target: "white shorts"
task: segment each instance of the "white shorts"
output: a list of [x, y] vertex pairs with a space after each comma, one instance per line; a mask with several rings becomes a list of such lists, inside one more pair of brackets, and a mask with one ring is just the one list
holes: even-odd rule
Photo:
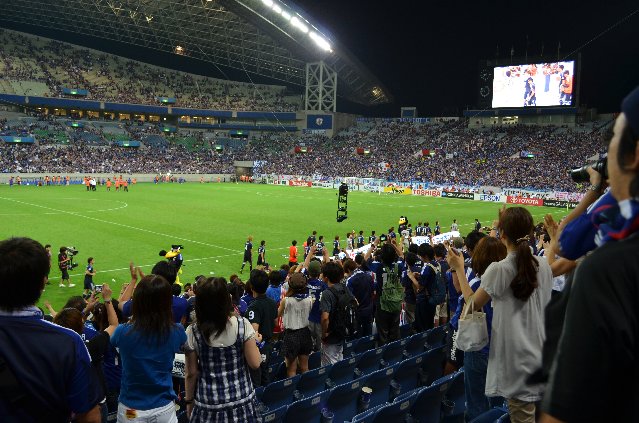
[[148, 410], [135, 410], [121, 403], [118, 404], [117, 421], [119, 423], [177, 423], [175, 403], [172, 401], [165, 406]]

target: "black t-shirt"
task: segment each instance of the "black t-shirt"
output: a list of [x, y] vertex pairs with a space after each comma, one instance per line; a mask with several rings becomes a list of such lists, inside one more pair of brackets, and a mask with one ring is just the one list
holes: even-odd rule
[[275, 324], [275, 320], [277, 317], [277, 305], [273, 300], [263, 295], [256, 298], [249, 306], [245, 315], [248, 319], [250, 323], [255, 323], [259, 325], [259, 332], [265, 341], [269, 341], [272, 337]]
[[88, 341], [84, 342], [91, 358], [91, 362], [99, 381], [99, 386], [102, 388], [103, 396], [106, 392], [106, 386], [103, 367], [104, 355], [110, 344], [110, 337], [108, 333], [103, 331], [101, 331]]
[[68, 262], [61, 263], [68, 258], [67, 257], [65, 253], [59, 253], [58, 256], [58, 264], [60, 269], [66, 269], [67, 267]]
[[637, 421], [636, 406], [639, 401], [639, 319], [639, 234], [625, 241], [610, 243], [596, 250], [577, 268], [568, 303], [563, 333], [543, 403], [543, 410], [554, 417], [567, 422], [613, 422]]

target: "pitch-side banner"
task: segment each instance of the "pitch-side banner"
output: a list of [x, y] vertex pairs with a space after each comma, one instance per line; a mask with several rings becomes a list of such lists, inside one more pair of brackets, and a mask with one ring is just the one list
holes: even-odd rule
[[[450, 232], [442, 233], [442, 234], [434, 236], [432, 238], [433, 245], [439, 244], [443, 242], [451, 239], [455, 237], [459, 237], [460, 233], [457, 231], [452, 231]], [[432, 240], [427, 236], [417, 236], [411, 238], [411, 242], [415, 244], [420, 245], [425, 243], [430, 244]]]
[[474, 194], [472, 193], [456, 192], [452, 192], [442, 191], [441, 196], [444, 197], [450, 198], [465, 199], [473, 200], [474, 198]]
[[308, 181], [290, 180], [289, 179], [288, 184], [289, 186], [306, 187], [312, 187], [312, 182]]
[[512, 204], [516, 204], [532, 206], [543, 206], [544, 204], [544, 199], [512, 196], [507, 196], [507, 203]]
[[507, 201], [506, 200], [505, 196], [498, 194], [474, 194], [474, 200], [477, 201], [497, 202], [501, 203], [505, 203]]
[[441, 197], [441, 191], [434, 189], [413, 189], [412, 192], [413, 195], [423, 196], [436, 197]]
[[412, 193], [412, 189], [407, 187], [389, 186], [385, 187], [384, 188], [384, 193], [398, 194], [401, 195], [411, 195]]

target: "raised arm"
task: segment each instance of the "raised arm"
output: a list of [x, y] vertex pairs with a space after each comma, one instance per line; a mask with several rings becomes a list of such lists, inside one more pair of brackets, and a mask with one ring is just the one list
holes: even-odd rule
[[105, 330], [110, 336], [112, 336], [119, 323], [115, 310], [112, 304], [112, 291], [108, 284], [103, 284], [102, 295], [107, 312], [108, 321], [109, 325]]
[[118, 306], [121, 311], [123, 310], [124, 303], [131, 299], [138, 279], [138, 274], [141, 273], [138, 268], [134, 266], [133, 262], [130, 262], [129, 267], [131, 276], [131, 280], [127, 287], [121, 294], [118, 300], [119, 303]]

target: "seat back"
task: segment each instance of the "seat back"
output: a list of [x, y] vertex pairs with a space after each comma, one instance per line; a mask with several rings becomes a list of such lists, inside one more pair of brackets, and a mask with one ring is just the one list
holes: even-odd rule
[[410, 391], [420, 386], [419, 384], [420, 380], [420, 371], [423, 360], [426, 353], [422, 353], [422, 354], [409, 358], [399, 363], [393, 379], [400, 384], [401, 389], [400, 392], [403, 393]]
[[302, 374], [296, 388], [297, 393], [302, 397], [306, 397], [313, 396], [325, 390], [327, 378], [332, 367], [331, 365], [312, 370]]
[[382, 359], [384, 351], [384, 346], [376, 349], [367, 351], [362, 353], [357, 365], [358, 375], [366, 375], [371, 373], [379, 369]]
[[358, 409], [358, 405], [361, 389], [364, 385], [366, 378], [361, 378], [345, 384], [334, 387], [329, 393], [326, 403], [326, 408], [334, 414], [333, 422], [341, 422], [350, 421], [357, 413]]
[[376, 423], [404, 422], [410, 410], [411, 406], [415, 400], [414, 395], [402, 401], [398, 401], [388, 405], [384, 406], [377, 410], [371, 422]]
[[426, 332], [421, 332], [411, 336], [408, 340], [407, 345], [406, 343], [405, 351], [408, 357], [411, 357], [423, 353], [425, 349], [426, 340], [428, 336]]
[[446, 359], [445, 355], [444, 346], [441, 346], [434, 349], [427, 351], [422, 362], [422, 382], [423, 386], [427, 386], [431, 384], [436, 380], [442, 377]]
[[400, 337], [403, 339], [405, 339], [409, 337], [411, 333], [412, 324], [405, 324], [404, 325], [400, 325]]
[[464, 371], [461, 369], [453, 374], [448, 388], [445, 395], [445, 400], [451, 403], [452, 409], [447, 413], [447, 417], [453, 417], [463, 415], [466, 410], [466, 401], [464, 379]]
[[268, 407], [268, 410], [275, 410], [290, 403], [300, 377], [301, 376], [298, 375], [284, 380], [273, 382], [266, 386], [260, 400], [264, 406]]
[[279, 423], [283, 421], [283, 418], [287, 411], [288, 406], [285, 405], [273, 411], [269, 411], [261, 415], [263, 423]]
[[326, 400], [330, 391], [323, 391], [322, 393], [314, 395], [292, 403], [288, 408], [283, 421], [286, 423], [320, 423], [321, 419], [321, 411], [326, 405]]
[[355, 341], [355, 345], [353, 347], [353, 354], [359, 354], [375, 348], [375, 337], [371, 335], [372, 336], [367, 336], [359, 338]]
[[449, 387], [453, 376], [446, 376], [448, 377], [441, 378], [431, 385], [418, 391], [415, 401], [411, 408], [410, 414], [413, 419], [420, 423], [440, 422], [442, 413], [442, 401], [446, 392]]
[[359, 357], [350, 357], [343, 360], [337, 363], [333, 364], [328, 377], [327, 386], [332, 387], [346, 383], [352, 381], [354, 378], [354, 372], [358, 362]]
[[386, 345], [383, 355], [384, 365], [390, 366], [400, 363], [404, 358], [404, 350], [409, 339], [401, 339]]
[[426, 338], [427, 348], [431, 349], [445, 345], [447, 333], [448, 328], [447, 325], [443, 325], [432, 328], [427, 332], [427, 340]]
[[351, 339], [353, 340], [348, 340], [344, 342], [342, 353], [344, 358], [351, 357], [353, 354], [353, 349], [358, 340], [359, 339]]
[[321, 364], [321, 351], [317, 351], [310, 354], [308, 364], [310, 370], [313, 370], [322, 367]]
[[377, 371], [369, 375], [364, 386], [371, 388], [372, 392], [369, 407], [370, 408], [389, 402], [390, 398], [391, 382], [395, 373], [396, 367], [388, 367], [388, 368]]

